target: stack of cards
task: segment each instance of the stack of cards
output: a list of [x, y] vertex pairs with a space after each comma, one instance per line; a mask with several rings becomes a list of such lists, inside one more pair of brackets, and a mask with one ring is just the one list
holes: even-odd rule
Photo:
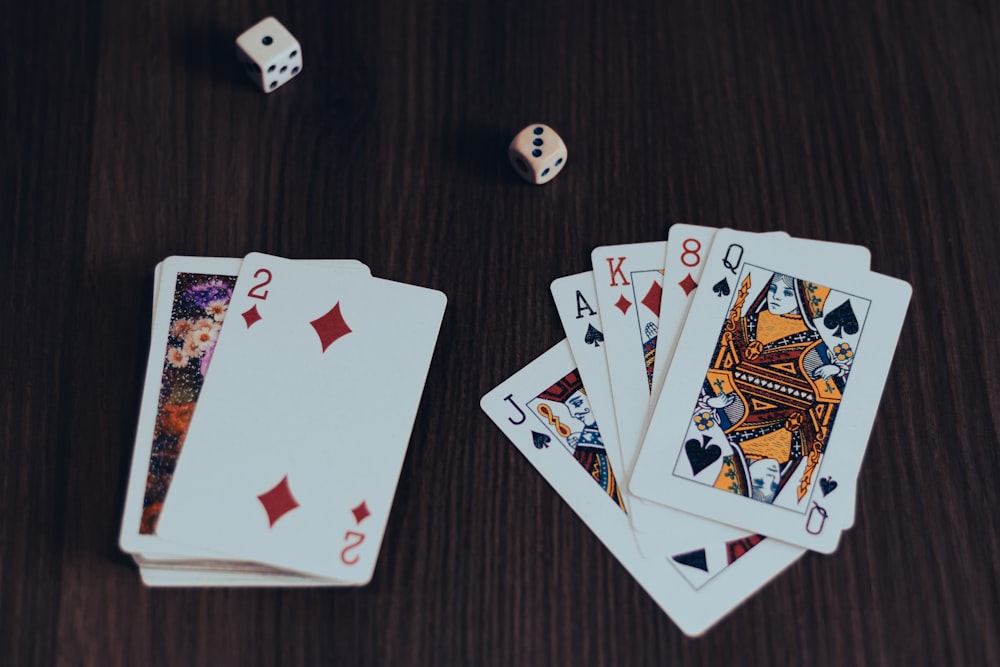
[[481, 399], [483, 409], [686, 634], [700, 634], [808, 550], [830, 553], [836, 549], [841, 533], [853, 524], [856, 480], [910, 298], [909, 284], [869, 271], [870, 253], [862, 247], [790, 238], [783, 233], [761, 234], [674, 224], [667, 241], [596, 248], [592, 254], [592, 271], [555, 280], [551, 290], [568, 337]]
[[120, 538], [121, 548], [135, 557], [146, 585], [358, 586], [371, 579], [447, 300], [440, 292], [372, 277], [367, 267], [353, 260], [296, 261], [254, 253], [243, 259], [171, 257], [157, 267], [152, 340]]

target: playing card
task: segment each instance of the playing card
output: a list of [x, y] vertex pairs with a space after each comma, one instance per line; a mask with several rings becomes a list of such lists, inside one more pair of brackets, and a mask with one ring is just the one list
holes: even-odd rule
[[[619, 474], [624, 468], [621, 449], [618, 439], [613, 402], [604, 345], [604, 337], [600, 329], [601, 321], [597, 307], [597, 299], [592, 270], [558, 279], [552, 282], [551, 291], [571, 349], [576, 366], [586, 387], [589, 406], [599, 428], [612, 470]], [[623, 480], [616, 478], [619, 486]]]
[[[613, 397], [616, 423], [626, 475], [630, 474], [636, 459], [644, 430], [650, 413], [651, 401], [667, 362], [659, 355], [661, 306], [663, 302], [663, 277], [667, 260], [668, 242], [652, 242], [599, 247], [592, 251], [592, 261], [603, 330], [606, 356]], [[703, 253], [707, 253], [713, 234], [706, 228], [687, 226], [691, 236], [683, 237], [671, 256], [676, 255], [681, 265], [689, 264], [697, 272]], [[674, 318], [672, 333], [681, 325]], [[668, 290], [672, 295], [677, 288], [671, 284]]]
[[[658, 365], [656, 361], [659, 344], [659, 322], [662, 299], [662, 279], [668, 244], [663, 242], [600, 247], [593, 251], [594, 277], [601, 323], [606, 333], [604, 352], [610, 380], [618, 436], [613, 443], [618, 445], [622, 462], [620, 480], [635, 538], [644, 556], [651, 557], [666, 557], [676, 545], [674, 524], [680, 520], [676, 512], [660, 517], [661, 510], [644, 499], [632, 497], [628, 490], [628, 478], [635, 463], [651, 404], [650, 397], [657, 383]], [[706, 254], [712, 235], [703, 233], [693, 242], [685, 242], [680, 245], [691, 250], [695, 257], [682, 256], [688, 264], [701, 263], [702, 245]], [[712, 543], [748, 534], [726, 527], [727, 534], [705, 536]], [[694, 570], [685, 570], [685, 574], [698, 575]]]
[[246, 256], [233, 292], [229, 320], [238, 323], [223, 330], [157, 528], [162, 538], [301, 573], [364, 584], [371, 578], [445, 305], [442, 292], [374, 278], [330, 274], [327, 269], [255, 253]]
[[823, 552], [833, 552], [843, 528], [852, 521], [854, 484], [908, 303], [911, 287], [902, 281], [855, 269], [856, 264], [839, 262], [835, 245], [792, 239], [763, 238], [729, 230], [718, 231], [701, 281], [714, 289], [697, 291], [642, 445], [642, 452], [630, 482], [632, 493], [678, 509]]
[[[659, 312], [657, 343], [651, 395], [653, 404], [659, 394], [694, 293], [699, 285], [705, 262], [718, 228], [677, 223], [671, 226], [668, 237]], [[788, 234], [784, 232], [769, 232], [762, 234], [788, 238]]]
[[[189, 257], [174, 256], [158, 263], [154, 275], [154, 306], [150, 349], [120, 536], [120, 548], [131, 554], [154, 553], [165, 560], [174, 557], [190, 558], [194, 555], [188, 547], [164, 542], [156, 536], [156, 523], [206, 375], [213, 356], [216, 341], [224, 323], [232, 292], [242, 261], [237, 258]], [[328, 267], [332, 270], [369, 276], [369, 268], [355, 260], [319, 260], [306, 262]]]
[[160, 288], [164, 264], [165, 262], [161, 261], [154, 267], [154, 279], [152, 299], [151, 328], [151, 340], [154, 336], [157, 329], [157, 307]]
[[667, 242], [663, 241], [600, 247], [592, 251], [592, 261], [612, 392], [616, 423], [625, 469], [632, 468], [646, 420], [654, 374], [662, 280]]
[[[669, 234], [656, 351], [658, 361], [654, 375], [652, 405], [656, 403], [662, 388], [662, 377], [657, 381], [657, 374], [669, 367], [678, 337], [686, 319], [688, 310], [699, 283], [717, 229], [692, 225], [676, 224], [671, 227]], [[673, 543], [670, 513], [663, 506], [628, 494], [628, 480], [633, 472], [630, 467], [624, 475], [623, 487], [626, 492], [626, 502], [635, 509], [630, 512], [630, 519], [641, 549], [646, 556], [669, 554], [676, 548]], [[862, 247], [813, 242], [828, 256], [836, 255], [839, 261], [854, 268], [867, 270], [870, 260], [870, 253]], [[714, 291], [725, 292], [729, 287], [724, 278], [710, 286]], [[766, 237], [789, 238], [785, 232], [771, 232], [760, 235]], [[853, 505], [848, 523], [853, 523]]]
[[[257, 581], [256, 586], [283, 586], [290, 581], [294, 581], [296, 585], [307, 585], [319, 587], [335, 587], [356, 586], [351, 582], [306, 575], [247, 561], [228, 560], [223, 557], [213, 558], [189, 558], [177, 555], [154, 555], [133, 555], [142, 575], [144, 571], [159, 572], [176, 572], [175, 576], [168, 577], [172, 586], [180, 586], [185, 579], [191, 579], [191, 585], [202, 586], [225, 586], [236, 581], [246, 582], [252, 580]], [[144, 582], [151, 586], [161, 585], [151, 581], [147, 583], [143, 574]]]
[[[625, 481], [619, 476], [619, 484], [630, 521], [639, 516], [639, 528], [633, 523], [634, 537], [643, 556], [647, 558], [671, 558], [683, 566], [677, 570], [695, 586], [717, 573], [728, 563], [725, 545], [752, 542], [761, 538], [748, 532], [687, 514], [638, 498], [629, 498]], [[605, 416], [613, 414], [611, 406], [610, 383], [601, 342], [603, 338], [594, 324], [600, 324], [600, 315], [593, 305], [596, 297], [592, 271], [558, 279], [552, 283], [551, 289], [576, 366], [580, 373], [591, 408], [600, 424], [611, 423]], [[621, 470], [621, 457], [614, 425], [609, 429], [599, 428], [614, 471]], [[641, 533], [642, 524], [652, 527], [653, 533]], [[700, 560], [705, 560], [704, 567], [699, 567]], [[695, 554], [693, 563], [690, 554]]]
[[654, 367], [652, 394], [654, 398], [658, 397], [668, 367], [694, 292], [700, 284], [704, 261], [710, 250], [717, 228], [678, 223], [671, 226], [668, 235], [659, 314], [656, 356], [658, 362]]
[[[589, 392], [583, 385], [566, 341], [561, 342], [489, 393], [481, 400], [481, 407], [640, 584], [685, 633], [693, 636], [700, 634], [800, 556], [803, 549], [772, 540], [750, 539], [704, 544], [691, 532], [679, 543], [691, 548], [669, 559], [648, 560], [641, 555], [633, 539], [626, 515], [609, 483], [613, 474], [600, 454], [601, 432], [588, 420]], [[684, 569], [696, 573], [689, 576], [680, 574]], [[689, 517], [703, 525], [711, 522]]]
[[182, 568], [160, 565], [141, 565], [140, 574], [143, 584], [149, 587], [298, 587], [341, 586], [345, 584], [291, 573], [272, 573], [267, 575], [239, 572], [218, 571]]

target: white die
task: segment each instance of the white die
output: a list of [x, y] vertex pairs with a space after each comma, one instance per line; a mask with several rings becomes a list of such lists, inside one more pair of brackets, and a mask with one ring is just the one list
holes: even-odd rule
[[564, 168], [567, 157], [567, 148], [560, 136], [549, 126], [542, 124], [533, 124], [526, 127], [515, 136], [508, 148], [508, 155], [511, 163], [515, 169], [525, 180], [537, 184], [543, 184], [554, 178]]
[[302, 68], [302, 54], [300, 45], [293, 35], [274, 17], [268, 17], [251, 27], [236, 39], [237, 55], [248, 75], [267, 93], [276, 89], [298, 74]]

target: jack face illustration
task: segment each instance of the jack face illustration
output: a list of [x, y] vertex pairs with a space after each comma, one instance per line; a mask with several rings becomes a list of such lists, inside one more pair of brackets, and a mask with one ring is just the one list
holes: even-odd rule
[[546, 430], [559, 441], [612, 499], [624, 510], [624, 504], [597, 424], [578, 371], [574, 370], [529, 401], [527, 406]]

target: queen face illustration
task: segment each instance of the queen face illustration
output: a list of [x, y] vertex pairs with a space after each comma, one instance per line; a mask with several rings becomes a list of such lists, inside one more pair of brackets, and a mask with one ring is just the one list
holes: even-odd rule
[[780, 274], [775, 274], [768, 288], [767, 301], [767, 307], [769, 312], [776, 315], [783, 315], [792, 313], [798, 311], [798, 305], [795, 294], [793, 280], [791, 277]]
[[773, 459], [761, 459], [750, 464], [749, 469], [752, 487], [751, 492], [752, 499], [768, 503], [772, 502], [779, 487], [781, 474], [778, 462]]
[[710, 413], [733, 451], [712, 483], [715, 487], [766, 503], [773, 503], [796, 474], [800, 480], [794, 493], [800, 501], [807, 492], [834, 419], [850, 364], [838, 364], [816, 326], [830, 289], [779, 273], [772, 273], [752, 287], [750, 274], [743, 279], [739, 296], [731, 306], [727, 322], [720, 335], [696, 410]]

